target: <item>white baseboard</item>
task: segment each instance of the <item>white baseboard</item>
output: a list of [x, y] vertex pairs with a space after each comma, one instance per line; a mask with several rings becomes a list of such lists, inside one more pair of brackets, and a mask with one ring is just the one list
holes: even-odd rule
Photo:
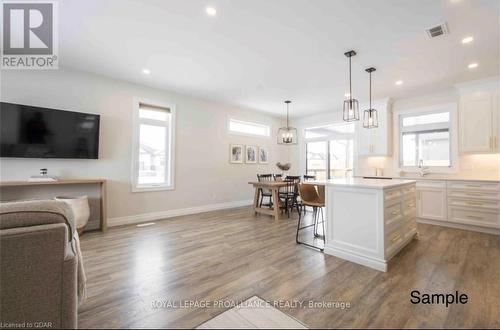
[[489, 234], [500, 235], [500, 229], [484, 227], [476, 226], [472, 225], [462, 224], [445, 221], [433, 220], [429, 219], [417, 218], [417, 223], [421, 223], [426, 224], [442, 226], [452, 228], [480, 232]]
[[359, 264], [363, 265], [382, 272], [387, 272], [387, 263], [383, 260], [377, 259], [359, 254], [355, 252], [346, 250], [332, 245], [326, 244], [324, 248], [324, 253]]
[[179, 216], [194, 214], [218, 210], [234, 208], [245, 206], [252, 205], [253, 200], [244, 200], [240, 201], [236, 201], [205, 205], [186, 208], [169, 210], [165, 211], [146, 213], [135, 215], [113, 218], [109, 218], [107, 222], [108, 227], [112, 227], [146, 222], [159, 220]]

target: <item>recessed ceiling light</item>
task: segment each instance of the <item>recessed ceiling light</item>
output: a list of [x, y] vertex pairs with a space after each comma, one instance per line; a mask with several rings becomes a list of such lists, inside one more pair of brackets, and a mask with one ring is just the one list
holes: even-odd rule
[[462, 41], [463, 44], [467, 44], [473, 41], [475, 39], [471, 36], [470, 36], [463, 38]]
[[142, 72], [144, 74], [148, 75], [152, 72], [148, 69], [143, 69]]
[[215, 16], [217, 12], [215, 8], [211, 7], [207, 7], [206, 10], [207, 15], [211, 16]]
[[470, 63], [468, 66], [469, 69], [474, 69], [474, 68], [478, 67], [478, 63]]
[[403, 83], [403, 81], [401, 80], [399, 80], [395, 82], [395, 85], [402, 85]]

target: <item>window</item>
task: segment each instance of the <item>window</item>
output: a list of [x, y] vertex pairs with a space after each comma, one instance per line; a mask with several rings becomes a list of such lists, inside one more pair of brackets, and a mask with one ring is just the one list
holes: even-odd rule
[[266, 137], [270, 137], [270, 126], [265, 125], [251, 122], [242, 121], [234, 119], [229, 119], [228, 128], [229, 132], [236, 134], [248, 135], [255, 136]]
[[174, 116], [174, 107], [167, 105], [161, 105], [154, 102], [135, 100], [134, 112], [133, 145], [133, 177], [132, 179], [134, 191], [144, 191], [173, 189], [173, 180]]
[[353, 166], [354, 135], [355, 129], [353, 124], [342, 124], [344, 123], [305, 129], [306, 149], [306, 173], [309, 175], [315, 175], [318, 180], [330, 179], [331, 178], [352, 176]]
[[425, 113], [413, 113], [400, 115], [400, 167], [417, 167], [421, 164], [428, 167], [452, 167], [452, 155], [451, 116], [451, 111], [443, 109]]

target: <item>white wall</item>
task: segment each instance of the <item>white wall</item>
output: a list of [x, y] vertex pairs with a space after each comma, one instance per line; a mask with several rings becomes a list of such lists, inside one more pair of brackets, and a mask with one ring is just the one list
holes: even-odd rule
[[[282, 123], [280, 119], [256, 112], [185, 96], [170, 92], [124, 82], [86, 73], [66, 69], [54, 71], [3, 71], [1, 79], [1, 101], [101, 114], [100, 158], [96, 160], [9, 159], [1, 158], [0, 177], [1, 181], [26, 180], [30, 175], [38, 174], [40, 168], [47, 167], [50, 174], [71, 178], [108, 178], [108, 217], [114, 218], [195, 207], [212, 204], [249, 200], [253, 198], [253, 192], [247, 181], [256, 179], [256, 173], [278, 172], [274, 164], [278, 161], [288, 162], [288, 150], [276, 144], [275, 134]], [[131, 173], [132, 109], [134, 96], [176, 105], [177, 117], [176, 129], [175, 190], [167, 191], [131, 193]], [[270, 154], [269, 165], [229, 164], [229, 147], [230, 143], [268, 146]], [[226, 128], [228, 116], [272, 125], [273, 138], [253, 138], [228, 134]]]

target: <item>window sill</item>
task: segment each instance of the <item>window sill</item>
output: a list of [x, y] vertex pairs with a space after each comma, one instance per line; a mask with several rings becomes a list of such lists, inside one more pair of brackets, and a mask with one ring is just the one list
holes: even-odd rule
[[133, 193], [146, 192], [165, 191], [174, 190], [174, 186], [173, 185], [171, 186], [138, 186], [132, 187], [132, 191]]

